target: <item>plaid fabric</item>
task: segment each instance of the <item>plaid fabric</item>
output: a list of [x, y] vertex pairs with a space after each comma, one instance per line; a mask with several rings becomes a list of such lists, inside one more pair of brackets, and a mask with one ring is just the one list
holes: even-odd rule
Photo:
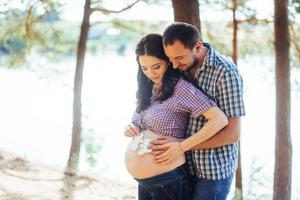
[[180, 78], [174, 89], [173, 95], [165, 101], [158, 101], [152, 100], [150, 106], [139, 114], [135, 112], [132, 118], [132, 123], [142, 129], [149, 129], [160, 135], [176, 137], [177, 138], [184, 138], [190, 114], [197, 118], [204, 112], [210, 108], [217, 105], [192, 84]]
[[[198, 87], [213, 100], [214, 100], [223, 112], [229, 117], [237, 117], [244, 116], [245, 114], [243, 99], [243, 84], [241, 76], [236, 66], [231, 62], [220, 56], [208, 43], [202, 44], [208, 48], [208, 53], [202, 67], [197, 72], [194, 80]], [[216, 148], [200, 150], [194, 150], [187, 153], [187, 158], [190, 168], [192, 174], [198, 176], [199, 178], [213, 180], [219, 180], [227, 178], [235, 172], [237, 164], [238, 144], [234, 143], [235, 144], [226, 145]], [[189, 123], [187, 130], [187, 137], [193, 134], [203, 126], [205, 122], [204, 115], [197, 118], [190, 116]]]

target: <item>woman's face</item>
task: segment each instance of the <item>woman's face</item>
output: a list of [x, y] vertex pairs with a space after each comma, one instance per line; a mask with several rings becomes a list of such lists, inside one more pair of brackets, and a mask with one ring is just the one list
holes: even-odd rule
[[165, 73], [167, 70], [167, 62], [156, 57], [147, 55], [142, 55], [144, 56], [139, 56], [139, 62], [142, 70], [145, 76], [151, 80], [154, 84], [159, 85], [162, 83], [163, 77]]

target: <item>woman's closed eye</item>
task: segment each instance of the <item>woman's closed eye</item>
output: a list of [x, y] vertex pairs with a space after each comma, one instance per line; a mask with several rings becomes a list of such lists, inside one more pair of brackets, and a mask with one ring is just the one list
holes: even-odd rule
[[156, 70], [160, 69], [160, 65], [156, 65], [152, 68], [155, 70]]

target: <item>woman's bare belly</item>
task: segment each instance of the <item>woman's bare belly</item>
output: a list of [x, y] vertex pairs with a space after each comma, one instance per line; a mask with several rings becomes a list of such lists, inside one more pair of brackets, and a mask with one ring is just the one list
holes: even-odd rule
[[[143, 178], [147, 178], [167, 172], [172, 170], [181, 165], [185, 163], [185, 157], [186, 156], [182, 155], [175, 160], [167, 164], [163, 165], [156, 164], [154, 160], [154, 156], [153, 156], [148, 153], [144, 153], [146, 154], [139, 155], [137, 151], [133, 150], [132, 150], [131, 146], [133, 142], [133, 140], [132, 139], [127, 148], [127, 150], [125, 156], [125, 164], [128, 171], [134, 178], [143, 179]], [[142, 132], [147, 139], [155, 139], [159, 137], [160, 136], [150, 130], [146, 130]]]

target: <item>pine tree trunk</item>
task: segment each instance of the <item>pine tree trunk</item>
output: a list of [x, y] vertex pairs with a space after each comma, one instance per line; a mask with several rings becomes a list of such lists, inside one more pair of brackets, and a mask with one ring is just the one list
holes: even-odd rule
[[239, 141], [238, 156], [238, 163], [236, 175], [235, 184], [236, 184], [235, 186], [237, 190], [236, 192], [237, 198], [237, 199], [242, 200], [243, 200], [243, 193], [242, 176], [242, 172], [241, 157], [241, 153], [240, 148], [241, 150], [241, 145], [239, 144], [241, 144]]
[[89, 20], [91, 12], [90, 3], [91, 5], [91, 0], [86, 0], [84, 9], [84, 13], [79, 40], [77, 48], [77, 59], [75, 76], [74, 81], [74, 86], [73, 109], [73, 117], [72, 138], [72, 142], [68, 161], [67, 168], [77, 170], [79, 161], [80, 150], [81, 140], [81, 99], [82, 81], [84, 64], [84, 59], [85, 55], [87, 38], [89, 29]]
[[232, 8], [233, 16], [233, 37], [232, 46], [233, 44], [232, 50], [233, 48], [232, 54], [232, 58], [235, 64], [237, 65], [237, 38], [238, 26], [238, 22], [236, 18], [237, 2], [237, 0], [233, 0], [233, 10]]
[[197, 27], [201, 34], [201, 25], [199, 11], [199, 4], [198, 0], [172, 0], [172, 2], [174, 13], [174, 20], [177, 22], [185, 22], [193, 25]]
[[[238, 0], [234, 0], [232, 1], [233, 5], [232, 7], [233, 25], [233, 30], [232, 49], [232, 57], [233, 61], [237, 66], [237, 61], [238, 57], [237, 53], [238, 51], [237, 42], [238, 24], [238, 20], [236, 19], [237, 1]], [[237, 169], [235, 182], [236, 192], [236, 198], [240, 200], [243, 200], [243, 194], [242, 175], [241, 154], [241, 142], [239, 142], [238, 157], [238, 164]]]
[[292, 158], [292, 147], [290, 133], [290, 77], [289, 54], [290, 43], [289, 42], [288, 17], [288, 0], [274, 0], [275, 6], [274, 20], [275, 40], [276, 69], [276, 132], [275, 155], [274, 185], [273, 198], [275, 200], [291, 200], [291, 180]]

